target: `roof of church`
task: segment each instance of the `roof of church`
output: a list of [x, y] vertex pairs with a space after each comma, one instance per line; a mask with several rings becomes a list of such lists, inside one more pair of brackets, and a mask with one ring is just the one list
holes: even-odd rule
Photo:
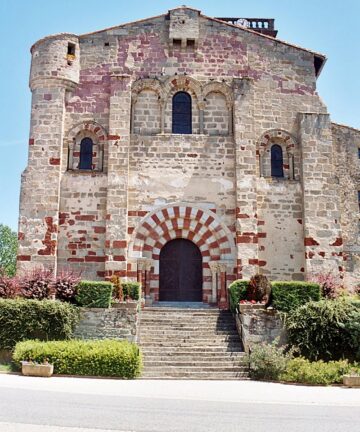
[[[319, 76], [324, 65], [327, 59], [325, 55], [315, 51], [297, 45], [256, 31], [245, 26], [236, 25], [220, 19], [207, 16], [202, 14], [200, 10], [186, 6], [180, 6], [169, 10], [186, 9], [198, 12], [201, 17], [241, 31], [250, 33], [261, 38], [265, 38], [274, 42], [286, 45], [292, 48], [310, 53], [314, 55], [314, 61], [316, 73], [316, 76]], [[167, 13], [125, 23], [109, 27], [96, 31], [78, 35], [78, 37], [83, 37], [131, 25], [140, 23], [167, 16]], [[75, 36], [77, 35], [70, 33], [60, 33], [58, 34], [49, 35], [35, 42], [31, 48], [31, 51], [36, 44], [49, 38], [68, 35]]]

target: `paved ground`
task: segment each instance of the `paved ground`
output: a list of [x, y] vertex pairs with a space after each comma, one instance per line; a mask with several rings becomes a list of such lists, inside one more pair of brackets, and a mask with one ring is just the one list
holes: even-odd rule
[[201, 432], [231, 432], [235, 431], [250, 432], [313, 432], [358, 432], [360, 428], [360, 390], [337, 387], [308, 387], [246, 381], [149, 381], [142, 380], [132, 381], [64, 378], [56, 377], [49, 379], [34, 378], [11, 375], [0, 375], [0, 432], [97, 432], [101, 431], [172, 432], [188, 431]]

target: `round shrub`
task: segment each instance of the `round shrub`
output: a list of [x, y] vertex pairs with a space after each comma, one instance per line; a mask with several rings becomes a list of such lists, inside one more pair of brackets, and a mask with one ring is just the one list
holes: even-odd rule
[[286, 320], [286, 324], [290, 344], [297, 347], [301, 355], [311, 360], [317, 360], [321, 359], [327, 361], [345, 358], [352, 359], [356, 358], [356, 354], [359, 350], [360, 342], [359, 338], [354, 338], [351, 328], [356, 327], [356, 323], [360, 318], [360, 309], [355, 303], [343, 298], [335, 300], [324, 300], [317, 302], [310, 302], [298, 308], [290, 313]]
[[249, 356], [250, 372], [251, 377], [255, 379], [271, 380], [275, 381], [279, 380], [280, 377], [286, 370], [288, 362], [293, 358], [293, 351], [287, 351], [287, 346], [277, 346], [277, 340], [270, 344], [265, 343], [254, 345]]

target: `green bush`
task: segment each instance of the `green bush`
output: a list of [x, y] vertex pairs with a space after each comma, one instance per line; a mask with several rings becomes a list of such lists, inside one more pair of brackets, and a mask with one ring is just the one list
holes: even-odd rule
[[[321, 291], [319, 285], [314, 283], [295, 281], [286, 282], [278, 281], [271, 283], [272, 287], [272, 305], [278, 310], [284, 312], [289, 312], [309, 301], [316, 301], [320, 300]], [[230, 308], [232, 312], [236, 311], [238, 305], [241, 300], [246, 300], [247, 296], [247, 291], [249, 287], [249, 280], [235, 280], [229, 287], [229, 292]]]
[[360, 373], [360, 364], [351, 364], [346, 360], [325, 362], [321, 360], [316, 362], [312, 362], [302, 357], [289, 360], [286, 370], [281, 376], [281, 380], [292, 382], [311, 384], [318, 384], [327, 385], [339, 383], [342, 383], [342, 375], [354, 372]]
[[239, 302], [246, 299], [247, 290], [249, 286], [249, 281], [247, 280], [237, 280], [233, 282], [232, 282], [229, 287], [229, 296], [230, 310], [234, 313], [236, 312]]
[[72, 305], [57, 301], [45, 300], [41, 301], [37, 300], [11, 299], [0, 299], [0, 349], [12, 349], [18, 341], [35, 338], [45, 340], [67, 339], [71, 337], [75, 326], [79, 320], [79, 313], [77, 308]]
[[54, 373], [58, 374], [75, 375], [100, 376], [108, 376], [125, 378], [129, 379], [134, 378], [140, 375], [142, 367], [142, 357], [138, 346], [127, 341], [109, 340], [83, 341], [84, 340], [73, 340], [69, 341], [54, 341], [50, 342], [30, 341], [21, 342], [16, 345], [13, 357], [15, 361], [29, 360], [40, 363], [47, 361], [54, 365]]
[[129, 299], [134, 300], [139, 300], [141, 296], [141, 286], [139, 282], [122, 282], [121, 285], [122, 287], [124, 301], [125, 300]]
[[285, 312], [289, 312], [310, 301], [320, 301], [321, 292], [319, 284], [299, 281], [277, 281], [272, 283], [272, 295], [273, 301], [272, 303], [273, 307], [279, 311]]
[[111, 304], [113, 288], [112, 282], [90, 281], [81, 281], [77, 287], [76, 302], [81, 306], [91, 308], [109, 308]]
[[293, 357], [293, 353], [291, 350], [287, 352], [287, 347], [281, 347], [277, 346], [277, 339], [273, 343], [269, 344], [264, 343], [253, 345], [251, 352], [249, 356], [250, 372], [251, 377], [256, 379], [273, 380], [277, 381], [285, 371], [288, 363]]
[[359, 351], [360, 345], [360, 341], [355, 332], [359, 330], [358, 321], [360, 317], [359, 308], [356, 303], [350, 301], [345, 298], [341, 298], [336, 300], [324, 300], [317, 302], [310, 302], [291, 312], [286, 320], [286, 325], [290, 344], [297, 347], [301, 355], [311, 360], [336, 360], [344, 358], [355, 359]]

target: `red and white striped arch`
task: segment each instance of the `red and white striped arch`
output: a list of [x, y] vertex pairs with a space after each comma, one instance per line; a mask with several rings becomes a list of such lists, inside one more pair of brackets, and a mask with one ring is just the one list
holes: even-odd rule
[[159, 288], [159, 261], [161, 248], [170, 240], [181, 238], [190, 240], [199, 247], [203, 261], [203, 301], [210, 301], [212, 285], [211, 272], [208, 262], [222, 260], [233, 262], [236, 256], [234, 237], [228, 228], [224, 225], [216, 214], [210, 210], [191, 205], [184, 203], [165, 206], [147, 214], [140, 222], [133, 235], [133, 239], [130, 244], [129, 257], [135, 258], [145, 257], [153, 260], [153, 270], [150, 284], [151, 292], [156, 301]]

